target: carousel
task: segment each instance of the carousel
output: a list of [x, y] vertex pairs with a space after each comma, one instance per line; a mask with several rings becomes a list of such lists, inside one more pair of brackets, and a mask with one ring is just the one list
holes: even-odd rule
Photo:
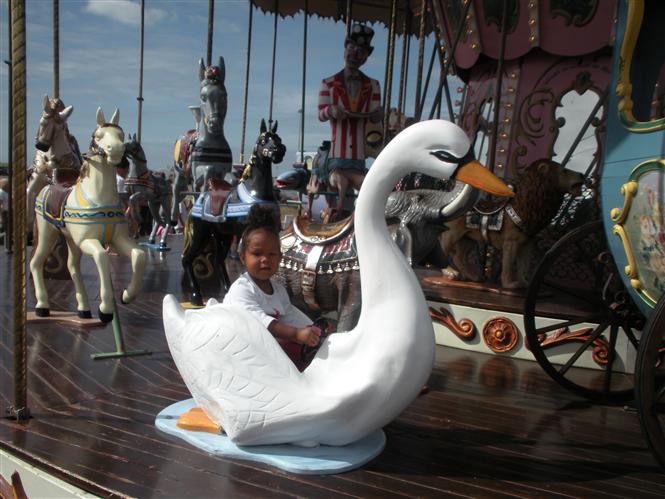
[[[570, 496], [662, 497], [665, 490], [665, 418], [662, 414], [665, 307], [663, 188], [665, 56], [657, 41], [665, 10], [657, 0], [560, 2], [555, 0], [345, 0], [250, 0], [248, 5], [244, 101], [227, 96], [227, 64], [235, 48], [213, 55], [215, 1], [208, 0], [207, 56], [191, 63], [199, 82], [192, 90], [194, 127], [175, 137], [172, 176], [151, 171], [142, 140], [145, 2], [141, 6], [137, 132], [132, 135], [117, 109], [77, 109], [93, 133], [89, 146], [81, 148], [67, 127], [74, 110], [60, 99], [60, 2], [53, 0], [53, 91], [42, 97], [35, 151], [26, 145], [26, 38], [26, 4], [10, 1], [10, 152], [5, 207], [2, 296], [0, 454], [0, 497], [417, 496], [525, 497]], [[312, 160], [278, 176], [273, 172], [290, 148], [305, 158], [307, 125], [302, 111], [297, 145], [282, 139], [273, 102], [279, 25], [287, 17], [303, 22], [301, 110], [305, 109], [311, 19], [314, 15], [344, 24], [348, 37], [356, 22], [381, 28], [386, 48], [379, 123], [366, 131], [365, 145], [374, 162], [343, 212], [334, 210], [340, 191], [323, 173], [331, 152], [323, 147]], [[303, 364], [294, 363], [251, 312], [222, 300], [245, 267], [232, 256], [257, 204], [280, 221], [281, 260], [275, 272], [295, 307], [325, 329], [316, 347], [299, 349]], [[247, 124], [253, 31], [258, 15], [272, 19], [272, 76], [264, 121]], [[243, 106], [241, 123], [224, 122], [230, 106]], [[228, 139], [231, 126], [241, 129], [239, 147]]]

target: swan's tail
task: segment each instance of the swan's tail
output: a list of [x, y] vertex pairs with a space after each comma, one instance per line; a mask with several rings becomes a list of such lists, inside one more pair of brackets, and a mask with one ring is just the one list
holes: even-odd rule
[[164, 297], [163, 304], [163, 322], [167, 341], [173, 357], [177, 361], [179, 359], [182, 347], [182, 339], [184, 335], [185, 312], [173, 294], [168, 294]]

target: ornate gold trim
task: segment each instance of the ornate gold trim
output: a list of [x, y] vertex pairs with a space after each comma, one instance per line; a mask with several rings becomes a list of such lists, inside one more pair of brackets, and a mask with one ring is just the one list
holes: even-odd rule
[[630, 71], [632, 59], [639, 35], [644, 15], [644, 0], [627, 0], [627, 12], [625, 32], [620, 51], [619, 69], [617, 77], [616, 94], [619, 98], [618, 107], [621, 122], [625, 128], [634, 133], [644, 133], [651, 132], [665, 128], [665, 118], [647, 122], [639, 122], [633, 114], [632, 85], [630, 78]]
[[655, 306], [657, 300], [645, 289], [639, 275], [639, 271], [636, 259], [627, 234], [623, 224], [627, 219], [630, 213], [634, 198], [637, 196], [639, 188], [639, 179], [645, 174], [654, 171], [665, 171], [665, 160], [659, 159], [650, 159], [640, 163], [634, 167], [629, 176], [629, 180], [621, 186], [620, 192], [624, 199], [623, 207], [610, 209], [610, 217], [615, 223], [611, 231], [620, 238], [627, 261], [624, 271], [629, 280], [631, 286], [645, 301], [651, 307]]
[[642, 286], [640, 281], [637, 277], [637, 268], [636, 263], [628, 237], [624, 228], [622, 225], [616, 224], [613, 228], [613, 233], [619, 237], [622, 243], [623, 247], [628, 263], [624, 268], [624, 272], [630, 279], [631, 286], [638, 291], [642, 291]]
[[620, 192], [623, 197], [624, 195], [624, 203], [622, 208], [613, 208], [610, 213], [611, 219], [618, 224], [622, 224], [627, 217], [631, 207], [633, 198], [637, 192], [638, 184], [636, 181], [630, 181], [622, 185]]
[[458, 337], [463, 340], [468, 341], [474, 339], [477, 330], [475, 324], [470, 319], [464, 318], [457, 323], [450, 311], [442, 307], [437, 310], [429, 306], [430, 318], [446, 327]]

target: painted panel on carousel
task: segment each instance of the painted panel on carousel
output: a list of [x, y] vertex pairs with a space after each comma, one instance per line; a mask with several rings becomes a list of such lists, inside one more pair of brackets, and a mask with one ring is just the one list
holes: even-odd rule
[[[612, 31], [616, 7], [616, 0], [582, 0], [574, 2], [559, 0], [507, 0], [505, 60], [513, 60], [523, 56], [536, 47], [551, 55], [577, 56], [592, 53], [612, 44]], [[455, 61], [459, 68], [472, 68], [477, 62], [481, 54], [495, 60], [499, 58], [501, 43], [502, 6], [505, 2], [494, 0], [473, 0], [468, 8], [465, 2], [454, 0], [440, 0], [440, 7], [435, 5], [435, 12], [440, 17], [439, 24], [445, 24], [451, 45], [455, 37], [462, 17], [466, 17], [455, 53]]]
[[602, 210], [607, 239], [618, 266], [622, 269], [624, 282], [644, 312], [648, 314], [663, 291], [663, 261], [660, 255], [665, 253], [662, 216], [663, 200], [663, 159], [665, 155], [665, 121], [662, 104], [655, 99], [664, 83], [662, 79], [665, 54], [662, 50], [660, 31], [665, 20], [665, 3], [653, 1], [632, 0], [621, 2], [617, 27], [617, 49], [614, 60], [614, 82], [610, 96], [605, 162], [602, 177]]

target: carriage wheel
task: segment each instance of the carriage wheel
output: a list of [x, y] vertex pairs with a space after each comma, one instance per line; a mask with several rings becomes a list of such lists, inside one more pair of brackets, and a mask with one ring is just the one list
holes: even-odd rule
[[650, 317], [642, 337], [636, 364], [636, 382], [635, 389], [636, 401], [639, 412], [641, 426], [650, 448], [661, 466], [665, 467], [665, 435], [663, 429], [665, 425], [665, 296], [659, 302]]
[[638, 347], [636, 332], [644, 326], [644, 318], [626, 292], [606, 243], [602, 223], [598, 221], [586, 224], [572, 231], [558, 241], [546, 254], [536, 269], [528, 288], [524, 310], [524, 322], [527, 345], [544, 371], [564, 388], [596, 402], [605, 403], [620, 403], [632, 399], [634, 382], [633, 369]]

